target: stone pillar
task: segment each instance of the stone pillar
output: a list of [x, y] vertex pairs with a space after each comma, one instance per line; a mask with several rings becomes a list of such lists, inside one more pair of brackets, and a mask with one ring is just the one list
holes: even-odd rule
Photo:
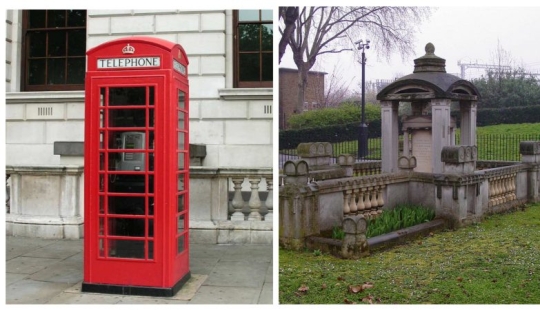
[[337, 162], [340, 167], [344, 170], [344, 173], [345, 177], [349, 177], [353, 176], [353, 167], [355, 160], [355, 159], [352, 155], [348, 154], [343, 154], [338, 156]]
[[451, 101], [448, 99], [433, 99], [432, 101], [432, 161], [433, 173], [442, 173], [444, 167], [441, 158], [441, 154], [443, 147], [451, 145], [451, 138], [450, 134], [451, 130], [450, 107]]
[[285, 184], [279, 188], [279, 198], [278, 202], [279, 206], [279, 242], [283, 247], [297, 250], [305, 247], [305, 237], [316, 235], [320, 233], [319, 218], [318, 199], [307, 186], [307, 178], [309, 170], [307, 162], [303, 160], [297, 161], [288, 161], [284, 164]]
[[527, 174], [527, 182], [528, 186], [527, 191], [527, 199], [531, 202], [535, 202], [540, 200], [539, 194], [540, 188], [539, 189], [540, 183], [540, 141], [520, 141], [520, 153], [522, 156], [522, 162], [529, 165], [529, 168]]
[[462, 174], [470, 174], [474, 173], [476, 167], [477, 153], [477, 146], [470, 146], [460, 145], [458, 146], [447, 146], [443, 147], [441, 154], [441, 159], [444, 165], [443, 170], [444, 173]]
[[461, 134], [460, 145], [476, 145], [476, 123], [477, 111], [476, 102], [464, 101], [460, 101], [461, 125]]
[[322, 169], [326, 169], [330, 164], [333, 151], [332, 146], [329, 142], [310, 142], [306, 143], [300, 143], [297, 148], [297, 155], [309, 165], [313, 170]]
[[399, 134], [398, 127], [398, 109], [399, 101], [382, 101], [381, 104], [381, 147], [382, 156], [381, 171], [383, 173], [392, 173], [398, 171], [398, 157], [399, 153], [398, 134]]
[[363, 215], [354, 215], [356, 216], [351, 216], [344, 219], [342, 224], [345, 235], [344, 239], [342, 242], [341, 254], [343, 258], [358, 258], [369, 255], [369, 250], [366, 236], [367, 226], [367, 222]]

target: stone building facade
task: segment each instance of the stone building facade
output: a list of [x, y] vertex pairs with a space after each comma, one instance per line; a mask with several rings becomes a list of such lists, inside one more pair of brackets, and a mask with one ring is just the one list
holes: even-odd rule
[[[272, 34], [272, 10], [249, 10], [245, 12], [219, 9], [202, 11], [171, 10], [90, 10], [80, 12], [86, 27], [83, 37], [83, 52], [109, 40], [132, 36], [152, 36], [180, 44], [187, 51], [189, 62], [190, 105], [190, 141], [202, 155], [192, 158], [191, 173], [191, 238], [195, 241], [215, 243], [270, 243], [272, 234], [271, 215], [256, 224], [231, 222], [229, 213], [230, 195], [233, 191], [232, 175], [247, 179], [241, 185], [243, 195], [251, 191], [248, 178], [259, 178], [260, 192], [271, 191], [273, 124], [272, 102], [273, 94], [271, 77], [266, 74], [261, 83], [249, 83], [250, 89], [238, 81], [238, 44], [235, 40], [235, 32], [243, 16], [255, 16], [255, 24], [268, 34]], [[51, 237], [81, 237], [83, 184], [81, 168], [84, 164], [81, 147], [84, 140], [84, 89], [37, 89], [29, 84], [28, 71], [33, 65], [27, 60], [34, 52], [28, 38], [28, 11], [8, 9], [6, 17], [6, 172], [11, 175], [11, 208], [6, 220], [8, 234], [31, 235], [38, 233]], [[273, 64], [264, 62], [264, 57], [272, 59], [271, 54], [261, 52], [266, 70]], [[66, 233], [65, 222], [75, 226], [72, 233]], [[52, 187], [54, 193], [48, 191], [46, 183], [57, 184]], [[47, 221], [57, 223], [54, 229], [47, 227]], [[231, 227], [238, 227], [236, 236], [229, 231]], [[34, 193], [29, 197], [30, 186], [34, 186]], [[72, 11], [68, 11], [67, 18], [72, 18]], [[41, 201], [43, 206], [35, 205]]]

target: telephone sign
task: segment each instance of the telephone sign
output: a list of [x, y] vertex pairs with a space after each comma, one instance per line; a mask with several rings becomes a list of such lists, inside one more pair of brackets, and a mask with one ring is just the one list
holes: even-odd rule
[[184, 49], [178, 44], [151, 37], [128, 37], [107, 42], [88, 51], [88, 61], [85, 90], [85, 177], [84, 274], [82, 291], [134, 295], [173, 296], [190, 277], [189, 254], [189, 90], [187, 75], [188, 62]]

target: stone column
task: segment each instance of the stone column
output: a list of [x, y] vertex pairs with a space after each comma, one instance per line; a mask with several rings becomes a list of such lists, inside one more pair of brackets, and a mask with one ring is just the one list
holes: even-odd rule
[[381, 149], [382, 154], [381, 173], [392, 173], [398, 171], [398, 155], [399, 150], [398, 139], [398, 109], [399, 101], [381, 101]]
[[442, 173], [444, 167], [441, 159], [441, 155], [443, 147], [451, 145], [450, 129], [451, 125], [450, 112], [450, 107], [451, 101], [448, 99], [433, 99], [432, 101], [432, 161], [433, 173]]
[[460, 145], [467, 145], [471, 146], [476, 145], [476, 123], [477, 111], [476, 102], [464, 101], [460, 101], [461, 125], [461, 134]]
[[520, 153], [522, 156], [522, 162], [529, 165], [529, 168], [527, 174], [527, 199], [531, 202], [535, 202], [540, 200], [539, 194], [540, 188], [540, 141], [520, 141]]

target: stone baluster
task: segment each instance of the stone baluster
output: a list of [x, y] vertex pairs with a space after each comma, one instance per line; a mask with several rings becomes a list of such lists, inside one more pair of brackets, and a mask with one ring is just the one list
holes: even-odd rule
[[[374, 187], [370, 187], [371, 193], [371, 211], [372, 215], [375, 215], [376, 213], [378, 205], [377, 196], [377, 190], [378, 186], [372, 186]], [[374, 211], [375, 213], [373, 213]]]
[[370, 219], [371, 219], [370, 213], [371, 205], [371, 201], [370, 196], [371, 194], [369, 186], [364, 189], [366, 190], [364, 198], [365, 198], [364, 203], [365, 208], [364, 209], [364, 215]]
[[241, 178], [232, 178], [232, 181], [234, 185], [234, 195], [231, 204], [234, 209], [234, 211], [232, 215], [231, 216], [231, 220], [234, 221], [243, 221], [245, 220], [245, 216], [242, 212], [243, 207], [245, 206], [245, 202], [243, 199], [241, 191], [242, 187], [242, 183], [244, 182], [244, 178], [243, 177]]
[[511, 194], [512, 200], [516, 200], [517, 199], [516, 192], [516, 175], [518, 174], [512, 174], [511, 179]]
[[507, 191], [508, 193], [507, 182], [507, 176], [502, 176], [501, 179], [501, 203], [505, 203], [507, 201], [506, 197]]
[[264, 220], [267, 221], [273, 221], [273, 182], [272, 177], [266, 177], [268, 195], [265, 204], [265, 205], [268, 211], [268, 213], [264, 216]]
[[378, 196], [378, 203], [379, 207], [378, 212], [377, 210], [378, 215], [382, 214], [382, 207], [384, 206], [383, 193], [385, 186], [384, 184], [381, 184], [379, 189]]
[[501, 178], [497, 177], [495, 178], [494, 179], [494, 192], [495, 190], [494, 197], [494, 205], [498, 205], [500, 202], [500, 192], [501, 194], [500, 185], [500, 179]]
[[378, 191], [378, 186], [374, 186], [372, 189], [372, 201], [371, 212], [370, 212], [373, 218], [376, 218], [378, 215], [378, 210], [379, 206], [377, 197]]
[[365, 192], [365, 188], [359, 188], [358, 195], [358, 201], [357, 208], [358, 214], [362, 214], [364, 212], [365, 208], [364, 200]]
[[259, 211], [262, 205], [259, 194], [259, 184], [261, 181], [261, 177], [251, 177], [250, 176], [249, 181], [251, 184], [251, 195], [248, 204], [250, 211], [248, 218], [249, 221], [259, 221], [263, 218], [262, 217]]
[[495, 193], [494, 180], [493, 178], [489, 179], [488, 178], [489, 190], [489, 198], [488, 207], [493, 207], [494, 203], [494, 197]]
[[350, 213], [352, 214], [356, 214], [358, 211], [357, 203], [356, 202], [356, 198], [358, 195], [359, 189], [353, 189], [352, 192], [349, 208], [350, 208]]
[[344, 214], [348, 214], [350, 213], [350, 209], [349, 204], [350, 194], [351, 190], [346, 190], [344, 194], [344, 198], [343, 209]]

